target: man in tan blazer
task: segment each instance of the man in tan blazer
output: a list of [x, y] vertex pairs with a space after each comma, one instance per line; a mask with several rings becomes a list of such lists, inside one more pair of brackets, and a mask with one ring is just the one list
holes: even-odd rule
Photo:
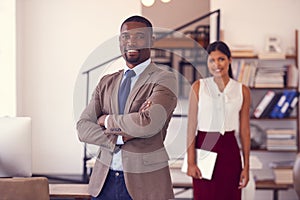
[[[115, 73], [104, 76], [99, 82], [94, 92], [90, 102], [81, 115], [80, 119], [77, 124], [78, 134], [80, 141], [100, 146], [95, 165], [90, 180], [89, 187], [89, 191], [95, 200], [128, 200], [166, 200], [174, 198], [168, 163], [169, 158], [164, 146], [164, 142], [167, 132], [168, 125], [177, 103], [177, 84], [176, 79], [173, 73], [159, 68], [151, 62], [150, 53], [150, 49], [153, 44], [153, 32], [151, 22], [140, 16], [132, 16], [125, 20], [121, 26], [121, 33], [119, 39], [121, 52], [126, 62], [124, 69]], [[124, 110], [121, 105], [121, 94], [124, 90], [122, 84], [127, 81], [125, 79], [131, 80], [130, 90]], [[127, 70], [134, 70], [133, 77], [127, 77]]]

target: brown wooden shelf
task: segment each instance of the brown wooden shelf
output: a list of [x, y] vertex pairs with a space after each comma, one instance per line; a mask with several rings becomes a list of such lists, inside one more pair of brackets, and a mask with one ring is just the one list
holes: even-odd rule
[[[251, 149], [251, 151], [277, 153], [283, 152], [284, 153], [295, 153], [300, 152], [300, 128], [299, 130], [300, 122], [300, 106], [299, 101], [295, 108], [295, 112], [293, 111], [292, 115], [288, 117], [280, 118], [271, 118], [267, 117], [259, 118], [255, 118], [251, 112], [250, 120], [258, 124], [272, 124], [276, 123], [279, 126], [285, 126], [280, 124], [283, 123], [288, 124], [292, 123], [292, 125], [295, 129], [296, 133], [296, 139], [295, 137], [297, 149], [295, 150], [291, 150], [281, 149], [271, 150], [266, 148], [262, 149]], [[298, 40], [298, 29], [295, 32], [295, 53], [291, 54], [287, 54], [281, 59], [272, 58], [266, 59], [260, 59], [258, 55], [255, 55], [247, 57], [238, 56], [238, 57], [233, 56], [233, 59], [255, 59], [259, 62], [262, 61], [270, 61], [274, 62], [274, 65], [282, 65], [282, 62], [276, 63], [276, 62], [289, 59], [289, 62], [292, 62], [297, 68], [299, 71], [298, 62], [298, 57], [299, 53], [298, 48], [299, 41]], [[292, 90], [299, 91], [299, 87], [297, 83], [296, 87], [258, 87], [249, 87], [252, 95], [258, 94], [261, 95], [261, 92], [264, 91], [271, 90], [277, 92], [285, 90]], [[281, 187], [286, 188], [291, 186], [281, 185], [276, 184], [273, 182], [265, 182], [262, 188], [268, 189], [268, 185], [272, 188]], [[256, 183], [259, 184], [261, 183]], [[256, 186], [259, 187], [261, 186]]]
[[298, 90], [298, 87], [249, 87], [249, 89], [254, 90]]
[[251, 151], [256, 152], [267, 152], [276, 153], [280, 153], [284, 152], [285, 153], [296, 153], [299, 151], [295, 150], [286, 150], [282, 149], [274, 150], [269, 150], [265, 148], [261, 148], [259, 149], [251, 149]]
[[290, 117], [278, 118], [256, 118], [252, 116], [249, 118], [252, 120], [262, 120], [271, 121], [275, 121], [290, 120], [296, 120], [299, 119], [295, 116]]
[[265, 189], [270, 189], [274, 190], [272, 189], [286, 190], [294, 187], [293, 186], [292, 184], [279, 184], [274, 182], [274, 180], [257, 180], [255, 181], [256, 187], [256, 189], [260, 189], [267, 190]]
[[[258, 54], [257, 56], [257, 53], [256, 55], [242, 56], [233, 55], [232, 58], [233, 59], [259, 59]], [[298, 57], [295, 55], [285, 55], [285, 59], [295, 59]], [[275, 59], [277, 58], [271, 59], [272, 58], [268, 59], [260, 59], [261, 60], [283, 60], [281, 59]]]

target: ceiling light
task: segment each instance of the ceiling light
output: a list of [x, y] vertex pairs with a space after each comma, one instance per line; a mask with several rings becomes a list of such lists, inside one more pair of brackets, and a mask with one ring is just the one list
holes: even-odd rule
[[164, 3], [168, 3], [172, 0], [162, 0], [160, 1]]
[[149, 7], [153, 5], [155, 1], [156, 0], [141, 0], [142, 4], [147, 7]]

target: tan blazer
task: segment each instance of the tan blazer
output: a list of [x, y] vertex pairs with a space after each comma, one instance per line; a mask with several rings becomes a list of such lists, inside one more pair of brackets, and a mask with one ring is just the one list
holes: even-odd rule
[[[118, 135], [135, 138], [125, 143], [122, 147], [122, 161], [126, 186], [131, 197], [135, 200], [165, 200], [174, 198], [168, 163], [169, 158], [164, 146], [164, 141], [169, 122], [177, 103], [177, 82], [173, 73], [159, 68], [155, 65], [152, 62], [139, 77], [129, 95], [124, 111], [124, 115], [119, 115], [118, 106], [118, 89], [123, 76], [123, 70], [103, 77], [98, 84], [94, 92], [90, 102], [83, 112], [77, 124], [78, 134], [80, 141], [99, 146], [99, 151], [89, 184], [89, 191], [91, 195], [96, 196], [100, 193], [108, 173], [114, 150], [116, 141]], [[109, 114], [108, 123], [108, 127], [104, 129], [97, 125], [97, 118], [104, 114]], [[145, 111], [141, 111], [140, 108], [145, 101], [151, 101], [152, 105]]]

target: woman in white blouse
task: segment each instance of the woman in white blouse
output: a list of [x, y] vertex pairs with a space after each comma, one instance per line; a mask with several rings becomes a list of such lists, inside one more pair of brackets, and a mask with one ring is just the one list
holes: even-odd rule
[[[219, 199], [230, 200], [241, 200], [241, 189], [245, 187], [249, 180], [249, 163], [250, 141], [249, 111], [250, 107], [250, 93], [249, 88], [236, 81], [232, 78], [231, 63], [231, 51], [224, 42], [218, 41], [209, 45], [207, 49], [208, 53], [208, 60], [207, 62], [209, 71], [212, 76], [198, 80], [193, 83], [189, 99], [188, 128], [187, 138], [188, 146], [188, 169], [187, 174], [193, 178], [194, 199], [221, 200]], [[198, 166], [201, 165], [201, 159], [197, 167], [196, 158], [196, 148], [218, 153], [211, 180], [203, 178], [200, 170]], [[243, 167], [241, 158], [240, 151], [235, 135], [238, 130], [241, 141], [241, 146], [243, 157]]]

